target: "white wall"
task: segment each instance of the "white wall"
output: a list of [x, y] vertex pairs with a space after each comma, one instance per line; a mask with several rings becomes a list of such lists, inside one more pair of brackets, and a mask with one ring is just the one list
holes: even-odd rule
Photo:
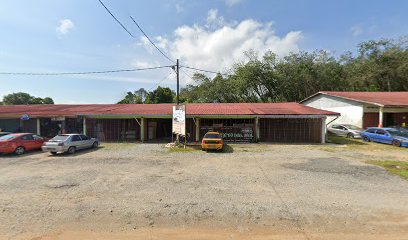
[[[363, 119], [364, 107], [362, 103], [360, 103], [336, 97], [320, 94], [316, 96], [302, 103], [302, 104], [319, 109], [331, 111], [336, 112], [342, 114], [339, 118], [330, 124], [336, 123], [351, 124], [362, 128], [363, 123]], [[328, 123], [336, 117], [328, 117], [325, 123]]]

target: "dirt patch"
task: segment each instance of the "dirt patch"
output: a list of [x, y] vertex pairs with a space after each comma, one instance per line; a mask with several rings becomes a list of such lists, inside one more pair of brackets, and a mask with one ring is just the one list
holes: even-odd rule
[[403, 219], [408, 215], [408, 181], [389, 174], [382, 168], [363, 163], [357, 150], [344, 155], [319, 150], [323, 145], [295, 145], [237, 144], [231, 145], [232, 151], [227, 153], [194, 151], [172, 152], [158, 144], [127, 144], [123, 147], [113, 144], [94, 151], [83, 151], [71, 156], [53, 156], [39, 152], [19, 157], [0, 157], [0, 218], [8, 221], [0, 221], [0, 235], [8, 239], [161, 239], [166, 238], [187, 239], [223, 239], [227, 238], [238, 239], [337, 239], [352, 239], [360, 234], [366, 239], [386, 239], [390, 236], [407, 236], [408, 222]]

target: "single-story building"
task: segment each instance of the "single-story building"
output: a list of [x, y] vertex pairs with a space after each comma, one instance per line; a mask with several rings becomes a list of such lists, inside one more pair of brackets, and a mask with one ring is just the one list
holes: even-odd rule
[[[408, 92], [331, 92], [323, 91], [315, 94], [299, 102], [307, 106], [323, 110], [339, 112], [342, 115], [332, 122], [335, 123], [351, 124], [362, 128], [373, 127], [384, 127], [396, 125], [407, 126], [408, 120]], [[333, 118], [327, 118], [328, 123], [333, 120]]]
[[[61, 132], [70, 133], [83, 133], [98, 138], [102, 141], [112, 141], [119, 142], [171, 140], [172, 136], [172, 109], [175, 104], [89, 104], [85, 105], [28, 105], [0, 106], [0, 128], [4, 131], [18, 131], [33, 132], [46, 137], [52, 137]], [[229, 142], [278, 142], [323, 143], [325, 139], [325, 120], [327, 116], [338, 116], [338, 113], [313, 108], [296, 103], [203, 103], [203, 104], [186, 104], [186, 127], [187, 139], [192, 142], [199, 142], [207, 131], [218, 131], [222, 133], [225, 140]]]

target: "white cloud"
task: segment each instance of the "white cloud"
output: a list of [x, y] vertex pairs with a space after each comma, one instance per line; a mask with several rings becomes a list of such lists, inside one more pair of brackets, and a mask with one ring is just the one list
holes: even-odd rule
[[[217, 10], [210, 10], [207, 17], [207, 23], [203, 26], [198, 25], [188, 26], [187, 25], [179, 27], [175, 30], [171, 39], [165, 37], [155, 38], [160, 40], [166, 44], [159, 44], [170, 54], [173, 59], [179, 58], [182, 65], [206, 69], [214, 71], [220, 71], [224, 72], [232, 67], [234, 63], [241, 62], [246, 60], [245, 51], [253, 50], [261, 56], [269, 50], [281, 57], [293, 52], [297, 52], [299, 48], [298, 44], [303, 34], [299, 31], [292, 31], [283, 36], [278, 36], [273, 29], [271, 22], [263, 23], [252, 19], [248, 19], [235, 23], [226, 23], [223, 18], [217, 16]], [[214, 28], [209, 28], [208, 23], [218, 23], [222, 22], [222, 25]], [[151, 48], [151, 44], [141, 41], [147, 48]]]
[[350, 30], [353, 36], [355, 37], [360, 35], [364, 32], [363, 28], [359, 25], [355, 25], [351, 27]]
[[60, 21], [60, 25], [56, 28], [56, 32], [61, 35], [65, 35], [69, 33], [74, 27], [74, 23], [69, 19], [64, 19]]
[[225, 0], [225, 2], [229, 7], [230, 5], [230, 7], [239, 3], [243, 1], [241, 0]]
[[160, 63], [156, 61], [157, 62], [152, 63], [144, 61], [137, 60], [133, 60], [131, 63], [131, 66], [135, 68], [148, 68], [160, 66]]
[[179, 13], [183, 12], [184, 11], [184, 7], [179, 3], [176, 3], [175, 8], [176, 8], [176, 12]]

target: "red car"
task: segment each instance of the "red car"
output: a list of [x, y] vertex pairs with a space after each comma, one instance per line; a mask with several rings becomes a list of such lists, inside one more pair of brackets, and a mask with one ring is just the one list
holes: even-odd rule
[[0, 137], [0, 153], [14, 153], [18, 155], [24, 154], [26, 151], [33, 150], [41, 149], [43, 143], [47, 141], [45, 138], [36, 135], [31, 133], [13, 133]]

